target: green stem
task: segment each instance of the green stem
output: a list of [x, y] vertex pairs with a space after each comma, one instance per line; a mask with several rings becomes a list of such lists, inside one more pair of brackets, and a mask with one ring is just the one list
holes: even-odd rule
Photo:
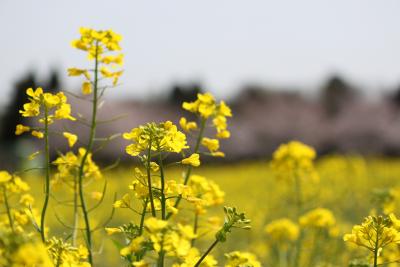
[[[160, 171], [161, 187], [161, 204], [162, 220], [166, 220], [166, 206], [165, 187], [165, 183], [164, 168], [163, 163], [162, 154], [160, 151], [159, 156], [159, 167]], [[159, 254], [159, 262], [158, 266], [161, 267], [165, 266], [164, 265], [164, 261], [165, 253], [163, 250], [163, 248], [161, 248], [161, 250]]]
[[45, 127], [44, 129], [45, 149], [46, 165], [45, 169], [46, 169], [44, 190], [45, 196], [44, 202], [41, 214], [41, 218], [40, 231], [42, 242], [45, 242], [45, 218], [49, 200], [50, 194], [50, 162], [49, 141], [49, 132], [48, 128], [49, 124], [48, 119], [48, 109], [45, 105], [44, 112]]
[[157, 262], [157, 267], [163, 267], [164, 265], [164, 260], [165, 252], [163, 248], [165, 235], [164, 235], [165, 233], [162, 234], [161, 247], [159, 254], [158, 252], [159, 256]]
[[6, 190], [6, 188], [7, 187], [3, 186], [3, 192], [4, 202], [6, 209], [7, 214], [10, 226], [13, 233], [15, 232], [14, 226], [11, 214], [11, 210], [8, 202], [8, 198]]
[[63, 250], [61, 246], [58, 251], [58, 256], [56, 264], [56, 267], [59, 267], [62, 261], [62, 254]]
[[164, 261], [165, 251], [161, 250], [159, 254], [158, 262], [157, 266], [159, 267], [163, 267], [164, 265]]
[[278, 248], [279, 258], [279, 266], [282, 267], [287, 267], [287, 249]]
[[98, 41], [96, 44], [95, 60], [94, 79], [94, 85], [93, 96], [91, 125], [89, 138], [85, 154], [83, 155], [81, 163], [79, 167], [78, 181], [79, 195], [85, 225], [86, 239], [88, 251], [88, 258], [89, 262], [93, 267], [92, 245], [91, 230], [88, 211], [86, 205], [84, 194], [83, 181], [84, 173], [84, 169], [87, 159], [93, 148], [93, 146], [96, 130], [97, 103], [98, 101], [98, 64], [99, 66], [98, 57]]
[[207, 256], [218, 243], [219, 241], [220, 240], [216, 239], [203, 255], [201, 257], [197, 262], [194, 267], [198, 267]]
[[152, 140], [150, 137], [148, 150], [147, 157], [147, 164], [146, 168], [147, 172], [148, 186], [151, 209], [151, 212], [153, 217], [156, 217], [156, 212], [154, 202], [153, 194], [152, 190], [151, 171], [150, 166], [151, 158], [151, 154]]
[[143, 232], [144, 222], [146, 211], [148, 203], [148, 199], [146, 198], [144, 202], [144, 204], [141, 216], [140, 223], [139, 232], [139, 236], [141, 236]]
[[297, 171], [295, 171], [294, 179], [295, 185], [295, 196], [296, 210], [296, 214], [297, 220], [299, 218], [302, 212], [302, 207], [303, 203], [301, 191], [302, 189], [300, 177]]
[[[195, 211], [194, 223], [193, 230], [194, 234], [197, 234], [198, 225], [198, 221], [199, 217], [197, 212]], [[191, 245], [193, 248], [196, 240], [194, 239], [192, 239], [191, 241]]]
[[[195, 146], [193, 153], [198, 153], [199, 149], [203, 136], [207, 120], [208, 119], [202, 118], [201, 121], [200, 129], [199, 134], [196, 141]], [[184, 185], [187, 185], [189, 181], [191, 173], [193, 167], [192, 165], [188, 165], [186, 173], [184, 179]], [[177, 199], [174, 205], [174, 208], [178, 208], [180, 202], [182, 198], [181, 194]], [[171, 211], [167, 216], [166, 219], [169, 219], [172, 215]]]
[[297, 241], [296, 242], [295, 249], [294, 262], [294, 266], [297, 267], [299, 266], [301, 254], [303, 238], [303, 233], [301, 229], [300, 235]]
[[78, 182], [75, 176], [74, 179], [74, 220], [72, 238], [72, 242], [73, 246], [76, 246], [77, 237], [78, 233], [79, 218], [78, 209]]
[[[296, 169], [294, 175], [295, 194], [296, 212], [295, 210], [296, 221], [298, 221], [300, 216], [301, 216], [302, 210], [302, 206], [301, 185], [300, 177]], [[299, 239], [296, 242], [296, 247], [294, 259], [294, 266], [297, 267], [299, 266], [300, 259], [302, 247], [302, 234], [303, 236], [302, 230], [301, 230]], [[295, 168], [297, 169], [297, 165]]]
[[378, 224], [376, 232], [376, 236], [374, 252], [374, 267], [377, 267], [378, 265], [378, 261], [379, 245], [379, 236], [380, 228]]
[[162, 154], [160, 151], [159, 156], [159, 164], [161, 183], [161, 200], [162, 216], [162, 220], [165, 220], [166, 218], [166, 206], [165, 187], [165, 183], [164, 168], [162, 158]]

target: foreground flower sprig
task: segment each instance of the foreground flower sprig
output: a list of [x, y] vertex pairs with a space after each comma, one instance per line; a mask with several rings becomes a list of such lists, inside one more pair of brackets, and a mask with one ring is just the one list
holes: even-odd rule
[[177, 130], [176, 125], [169, 121], [157, 124], [155, 123], [150, 123], [133, 129], [128, 133], [124, 133], [123, 137], [127, 140], [131, 141], [133, 143], [126, 147], [126, 152], [132, 156], [138, 156], [146, 169], [148, 193], [152, 215], [154, 218], [156, 215], [155, 201], [153, 195], [153, 191], [154, 191], [151, 172], [156, 163], [152, 161], [154, 156], [158, 156], [158, 161], [160, 166], [156, 165], [160, 172], [161, 184], [160, 190], [162, 219], [166, 219], [166, 212], [167, 206], [165, 194], [165, 189], [166, 183], [164, 173], [164, 169], [162, 165], [163, 158], [163, 153], [179, 153], [184, 149], [188, 148], [185, 134]]
[[198, 267], [207, 256], [219, 242], [225, 242], [227, 234], [230, 233], [232, 228], [239, 228], [248, 230], [251, 228], [250, 224], [251, 220], [247, 219], [244, 213], [238, 213], [235, 207], [224, 207], [225, 219], [225, 221], [221, 229], [216, 233], [215, 240], [203, 255], [197, 262], [194, 267]]
[[[197, 123], [188, 121], [182, 117], [179, 122], [183, 132], [179, 131], [177, 126], [169, 121], [158, 123], [148, 123], [134, 128], [129, 132], [123, 134], [123, 138], [130, 142], [126, 148], [126, 153], [139, 159], [145, 174], [138, 168], [134, 168], [135, 179], [128, 188], [132, 190], [114, 203], [115, 208], [128, 209], [141, 216], [138, 224], [132, 222], [119, 227], [105, 228], [108, 234], [122, 233], [128, 241], [120, 251], [121, 256], [133, 266], [147, 266], [153, 263], [158, 267], [167, 266], [181, 267], [194, 266], [217, 266], [217, 261], [209, 254], [218, 242], [225, 242], [228, 233], [234, 228], [250, 229], [249, 221], [243, 213], [239, 213], [235, 208], [225, 207], [225, 222], [216, 234], [214, 242], [203, 255], [195, 246], [195, 241], [211, 231], [211, 227], [203, 225], [200, 216], [206, 213], [209, 208], [223, 203], [225, 194], [216, 183], [202, 176], [192, 174], [193, 167], [197, 167], [201, 165], [200, 155], [221, 156], [225, 155], [219, 150], [219, 139], [204, 137], [207, 124], [209, 118], [213, 118], [213, 129], [215, 126], [217, 138], [228, 138], [230, 134], [227, 130], [226, 117], [232, 116], [228, 106], [222, 101], [218, 104], [210, 93], [198, 94], [198, 99], [190, 103], [184, 103], [183, 107], [199, 116], [199, 128]], [[168, 179], [164, 161], [171, 155], [183, 157], [173, 163], [186, 168], [181, 180], [173, 178]], [[257, 261], [249, 254], [236, 252], [227, 257], [230, 267], [237, 262], [246, 263]], [[181, 212], [185, 213], [185, 207], [178, 207], [181, 200], [185, 200], [189, 212], [194, 212], [193, 222], [188, 224], [174, 222]], [[193, 150], [188, 144], [186, 134], [191, 134], [197, 131]], [[140, 203], [142, 207], [138, 209], [136, 203]], [[152, 216], [146, 218], [148, 213]]]
[[347, 234], [343, 236], [344, 241], [353, 243], [357, 245], [365, 248], [369, 250], [372, 254], [374, 267], [378, 266], [378, 258], [383, 249], [390, 244], [400, 244], [400, 236], [398, 220], [397, 221], [396, 217], [392, 214], [388, 216], [370, 216], [366, 217], [361, 225], [355, 225], [352, 230], [352, 234]]
[[[44, 124], [44, 128], [40, 127], [37, 129], [32, 130], [31, 134], [40, 139], [44, 138], [44, 147], [46, 160], [45, 161], [45, 171], [46, 169], [44, 192], [45, 195], [44, 202], [41, 214], [40, 227], [39, 231], [43, 242], [46, 240], [45, 233], [45, 218], [50, 196], [50, 155], [49, 132], [49, 126], [56, 120], [66, 119], [71, 120], [75, 120], [75, 118], [71, 116], [71, 108], [67, 101], [67, 97], [62, 92], [56, 93], [58, 94], [45, 93], [41, 87], [34, 90], [30, 87], [26, 92], [29, 102], [23, 105], [23, 110], [19, 110], [23, 117], [39, 117], [39, 123]], [[20, 124], [16, 126], [16, 134], [19, 135], [31, 129], [28, 127]]]

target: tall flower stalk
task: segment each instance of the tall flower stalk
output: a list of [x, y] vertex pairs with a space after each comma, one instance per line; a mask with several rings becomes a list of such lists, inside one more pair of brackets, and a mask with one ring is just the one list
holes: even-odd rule
[[[302, 183], [305, 181], [310, 184], [319, 180], [318, 174], [314, 168], [314, 164], [313, 162], [316, 156], [315, 150], [309, 146], [297, 141], [292, 141], [286, 144], [283, 144], [273, 153], [272, 168], [277, 178], [285, 181], [293, 187], [294, 203], [294, 221], [298, 221], [303, 211], [303, 207], [304, 201], [302, 193]], [[301, 253], [303, 240], [303, 232], [300, 230], [299, 238], [297, 238], [295, 246], [296, 247], [292, 262], [294, 267], [298, 267], [300, 264]]]
[[[84, 182], [87, 172], [87, 165], [94, 148], [94, 143], [96, 136], [97, 120], [98, 102], [104, 91], [101, 91], [99, 85], [100, 75], [104, 78], [111, 78], [113, 87], [117, 84], [122, 71], [111, 72], [105, 65], [122, 65], [123, 61], [123, 54], [111, 55], [106, 55], [105, 52], [112, 52], [121, 50], [119, 43], [122, 37], [110, 30], [104, 31], [98, 31], [87, 28], [80, 28], [81, 38], [72, 42], [72, 47], [88, 52], [88, 58], [94, 60], [94, 66], [93, 70], [73, 68], [68, 69], [69, 76], [84, 76], [86, 80], [82, 85], [82, 93], [86, 95], [92, 94], [91, 102], [92, 106], [91, 116], [89, 126], [89, 137], [86, 145], [83, 151], [77, 174], [77, 187], [80, 205], [85, 226], [85, 238], [89, 254], [88, 257], [90, 263], [93, 264], [92, 241], [92, 229], [90, 223], [89, 211], [85, 197]], [[78, 224], [78, 202], [74, 200], [74, 211], [75, 215], [74, 226], [74, 234], [77, 230]], [[92, 70], [94, 76], [92, 82], [90, 79], [90, 73]], [[76, 240], [76, 233], [74, 236]]]
[[56, 94], [44, 93], [42, 88], [38, 88], [35, 90], [28, 88], [26, 92], [29, 102], [23, 105], [23, 110], [19, 110], [23, 117], [39, 117], [38, 122], [45, 126], [32, 129], [30, 127], [19, 124], [16, 128], [16, 134], [19, 135], [25, 132], [30, 132], [35, 138], [44, 139], [45, 161], [44, 201], [41, 213], [39, 231], [43, 242], [47, 241], [45, 236], [46, 228], [45, 219], [50, 197], [50, 155], [49, 132], [49, 125], [55, 122], [53, 121], [63, 119], [76, 120], [70, 115], [71, 111], [71, 107], [67, 102], [66, 96], [61, 92]]
[[78, 177], [78, 186], [80, 203], [84, 220], [87, 246], [89, 254], [89, 262], [93, 265], [92, 246], [92, 242], [91, 231], [89, 216], [85, 198], [84, 193], [83, 181], [84, 175], [84, 168], [86, 164], [87, 159], [93, 148], [93, 144], [96, 133], [97, 106], [98, 96], [98, 40], [95, 43], [95, 56], [93, 89], [92, 107], [92, 111], [89, 137], [85, 153], [82, 158], [79, 168]]

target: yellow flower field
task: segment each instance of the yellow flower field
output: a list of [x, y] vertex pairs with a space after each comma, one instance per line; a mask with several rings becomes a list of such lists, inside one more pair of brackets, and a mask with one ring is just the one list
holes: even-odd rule
[[[122, 36], [111, 30], [97, 30], [81, 27], [79, 37], [71, 45], [85, 54], [89, 62], [88, 67], [68, 69], [68, 74], [82, 79], [81, 95], [48, 92], [42, 88], [26, 88], [27, 100], [18, 113], [27, 120], [15, 127], [15, 135], [30, 135], [41, 142], [42, 149], [25, 157], [34, 167], [12, 172], [0, 170], [0, 266], [59, 267], [115, 266], [234, 267], [383, 266], [397, 266], [400, 262], [400, 221], [399, 217], [400, 189], [398, 185], [400, 160], [337, 155], [318, 157], [314, 148], [295, 140], [280, 145], [272, 155], [265, 155], [265, 160], [212, 165], [213, 158], [226, 157], [219, 140], [230, 138], [229, 120], [234, 115], [229, 106], [209, 93], [200, 93], [191, 101], [183, 102], [181, 106], [186, 115], [177, 121], [149, 122], [142, 125], [132, 125], [131, 131], [111, 136], [97, 136], [97, 112], [104, 98], [104, 90], [116, 87], [122, 74], [123, 56], [120, 44]], [[127, 144], [119, 150], [130, 156], [131, 163], [105, 167], [96, 160], [96, 152], [114, 138], [123, 138]], [[88, 139], [81, 140], [79, 134], [68, 130], [57, 132], [54, 124], [61, 125], [66, 120], [86, 126]], [[92, 111], [89, 118], [85, 118], [69, 104], [70, 96], [86, 100]], [[63, 136], [68, 147], [67, 151], [54, 148], [51, 139], [53, 135]], [[43, 154], [43, 162], [32, 160], [39, 154]], [[51, 151], [57, 151], [57, 156], [52, 160]]]
[[[335, 156], [323, 156], [317, 160], [316, 168], [320, 176], [319, 184], [304, 188], [313, 196], [307, 209], [319, 207], [331, 210], [335, 217], [337, 228], [326, 244], [318, 247], [326, 253], [315, 258], [321, 266], [347, 266], [350, 259], [357, 258], [362, 258], [367, 255], [367, 251], [346, 245], [343, 241], [343, 235], [350, 232], [353, 225], [359, 223], [367, 214], [374, 213], [381, 209], [387, 209], [386, 213], [397, 210], [400, 204], [399, 185], [396, 173], [400, 173], [400, 160], [379, 158], [367, 159], [355, 156]], [[227, 165], [205, 165], [196, 170], [196, 174], [207, 177], [218, 183], [225, 193], [225, 204], [238, 207], [239, 210], [245, 210], [248, 217], [252, 219], [252, 230], [243, 232], [236, 231], [226, 243], [215, 251], [215, 255], [223, 258], [223, 254], [232, 250], [247, 250], [256, 254], [264, 266], [281, 266], [275, 250], [281, 246], [286, 246], [284, 239], [275, 245], [273, 235], [269, 236], [265, 230], [266, 226], [273, 221], [284, 217], [293, 218], [294, 206], [290, 186], [276, 179], [272, 171], [270, 161], [261, 161], [241, 162]], [[120, 197], [128, 191], [127, 185], [132, 182], [134, 175], [134, 166], [125, 166], [117, 169], [108, 171], [104, 175], [109, 177], [108, 194], [103, 202], [112, 202], [114, 191]], [[122, 265], [117, 248], [105, 231], [99, 231], [96, 246], [99, 250], [104, 245], [102, 254], [98, 259], [101, 267], [117, 263]], [[119, 208], [107, 226], [113, 227], [129, 220], [137, 220], [139, 216], [131, 212]], [[39, 177], [27, 177], [27, 181], [36, 189], [33, 193], [39, 202], [41, 194]], [[180, 177], [182, 174], [179, 168], [170, 167], [167, 171], [168, 177]], [[52, 215], [49, 219], [51, 226], [62, 232], [64, 227]], [[111, 212], [111, 208], [104, 206], [96, 212], [99, 219], [103, 218]], [[222, 206], [212, 208], [210, 215], [218, 217], [218, 221], [222, 220], [221, 212]], [[314, 249], [311, 243], [303, 250], [307, 251]], [[51, 211], [56, 210], [62, 213], [57, 206], [52, 205]], [[400, 251], [390, 257], [400, 257]], [[56, 194], [63, 194], [63, 190], [58, 190]], [[207, 246], [207, 242], [201, 245]], [[211, 233], [208, 240], [212, 238]]]

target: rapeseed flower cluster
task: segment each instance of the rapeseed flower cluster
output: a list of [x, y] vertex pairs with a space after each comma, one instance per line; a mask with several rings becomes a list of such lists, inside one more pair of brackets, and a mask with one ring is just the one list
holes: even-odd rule
[[[86, 52], [89, 60], [95, 60], [95, 69], [75, 68], [68, 68], [68, 76], [83, 76], [85, 80], [82, 85], [82, 93], [86, 95], [91, 94], [94, 86], [97, 91], [98, 74], [101, 74], [104, 79], [112, 79], [113, 86], [117, 85], [119, 79], [123, 72], [122, 70], [114, 70], [117, 66], [122, 66], [124, 57], [122, 53], [117, 53], [121, 50], [120, 43], [122, 36], [110, 30], [96, 30], [82, 27], [80, 30], [80, 38], [71, 43], [73, 47]], [[92, 77], [92, 72], [94, 72], [94, 77]]]
[[[193, 266], [218, 266], [216, 259], [209, 254], [217, 244], [226, 240], [228, 234], [235, 228], [249, 229], [250, 220], [245, 217], [244, 213], [239, 213], [235, 208], [225, 207], [225, 222], [220, 226], [215, 234], [215, 241], [205, 253], [201, 254], [199, 249], [194, 246], [198, 239], [216, 228], [209, 223], [202, 223], [201, 216], [205, 214], [208, 208], [223, 204], [225, 194], [215, 182], [204, 177], [192, 173], [193, 168], [201, 165], [200, 155], [224, 156], [219, 150], [220, 146], [218, 138], [228, 138], [230, 134], [227, 130], [226, 117], [232, 116], [230, 109], [222, 100], [218, 105], [212, 95], [208, 93], [198, 95], [198, 99], [190, 103], [183, 103], [183, 108], [197, 114], [201, 125], [182, 117], [179, 122], [182, 132], [172, 122], [150, 123], [136, 127], [129, 132], [123, 134], [123, 138], [131, 142], [126, 148], [126, 154], [139, 158], [142, 168], [135, 168], [134, 173], [135, 180], [129, 185], [130, 192], [114, 202], [114, 208], [131, 210], [141, 216], [140, 223], [136, 224], [131, 222], [118, 227], [106, 227], [107, 234], [123, 234], [127, 241], [120, 251], [121, 256], [133, 266], [149, 266], [153, 264], [178, 267]], [[186, 168], [181, 179], [168, 177], [165, 166], [166, 160], [170, 154], [183, 157], [174, 163]], [[216, 138], [209, 138], [204, 135], [209, 117], [213, 119], [213, 126], [216, 130]], [[187, 212], [194, 212], [194, 224], [185, 224], [178, 219], [181, 212], [185, 218]], [[198, 134], [192, 138], [197, 140], [193, 147], [189, 146], [186, 134]], [[206, 147], [208, 152], [199, 151], [200, 145]], [[249, 261], [256, 260], [250, 257]], [[247, 259], [242, 259], [245, 264]]]
[[271, 241], [272, 242], [277, 244], [280, 246], [286, 246], [291, 242], [296, 241], [299, 237], [300, 232], [299, 227], [298, 225], [291, 220], [287, 218], [281, 218], [283, 219], [278, 219], [271, 222], [265, 227], [265, 232], [268, 236]]
[[257, 257], [253, 254], [248, 252], [234, 251], [229, 253], [225, 254], [225, 256], [227, 260], [225, 267], [231, 267], [246, 266], [257, 267], [261, 267], [261, 263], [257, 260]]
[[0, 205], [4, 206], [4, 208], [0, 208], [0, 228], [4, 229], [8, 229], [14, 233], [18, 233], [22, 234], [29, 225], [31, 219], [26, 210], [30, 210], [29, 214], [32, 214], [37, 211], [31, 209], [31, 207], [34, 203], [34, 199], [31, 194], [29, 194], [30, 189], [29, 185], [25, 182], [19, 177], [15, 175], [11, 174], [6, 171], [0, 171]]
[[177, 130], [176, 125], [169, 121], [157, 124], [155, 123], [150, 123], [133, 129], [128, 133], [123, 134], [124, 139], [134, 142], [126, 147], [126, 151], [129, 155], [133, 156], [137, 156], [143, 152], [147, 152], [147, 148], [157, 152], [169, 152], [180, 153], [184, 149], [188, 148], [185, 134]]
[[277, 177], [282, 179], [291, 181], [297, 177], [300, 179], [307, 179], [311, 181], [318, 181], [319, 177], [317, 172], [315, 171], [313, 162], [316, 158], [316, 154], [315, 150], [311, 147], [300, 142], [296, 141], [292, 141], [286, 144], [282, 144], [273, 154], [272, 167]]
[[64, 241], [60, 239], [54, 238], [49, 239], [47, 243], [47, 249], [53, 262], [54, 266], [67, 267], [90, 267], [91, 265], [87, 262], [88, 254], [87, 248], [81, 245], [77, 248], [68, 243], [64, 242]]
[[[45, 93], [42, 88], [38, 88], [34, 91], [32, 88], [28, 88], [26, 92], [29, 102], [23, 105], [23, 110], [20, 110], [21, 115], [24, 117], [39, 117], [39, 122], [47, 125], [51, 124], [56, 120], [66, 119], [75, 121], [75, 118], [71, 116], [71, 106], [67, 102], [67, 97], [61, 92], [55, 94], [49, 93]], [[16, 126], [15, 134], [18, 135], [31, 131], [32, 136], [34, 136], [40, 139], [44, 137], [43, 129], [37, 129], [35, 128], [31, 129], [31, 127], [20, 124]]]
[[[71, 151], [67, 152], [65, 155], [61, 154], [57, 159], [51, 163], [57, 167], [57, 172], [54, 176], [53, 183], [55, 185], [60, 185], [62, 181], [68, 182], [69, 181], [74, 180], [78, 173], [82, 159], [86, 152], [86, 148], [79, 148], [77, 154]], [[85, 179], [98, 179], [102, 178], [102, 174], [98, 165], [94, 162], [92, 158], [92, 154], [90, 153], [87, 158], [83, 170]]]
[[4, 228], [0, 228], [0, 267], [24, 267], [31, 266], [54, 267], [53, 263], [48, 253], [46, 246], [41, 242], [36, 240], [30, 236], [21, 234], [17, 234], [10, 231]]
[[335, 233], [336, 227], [336, 220], [333, 214], [330, 210], [323, 208], [317, 208], [310, 211], [303, 215], [299, 218], [299, 223], [303, 228], [316, 229], [318, 230], [325, 229], [329, 231], [333, 234]]
[[352, 230], [352, 234], [347, 234], [343, 236], [344, 241], [353, 243], [361, 247], [368, 249], [372, 253], [371, 257], [373, 260], [374, 266], [377, 266], [378, 262], [378, 258], [382, 251], [385, 247], [391, 244], [400, 244], [400, 222], [394, 215], [393, 213], [388, 216], [370, 216], [366, 217], [361, 225], [355, 225]]
[[[61, 92], [55, 94], [49, 93], [44, 93], [42, 88], [39, 87], [35, 90], [28, 88], [26, 92], [30, 102], [23, 105], [23, 110], [20, 110], [21, 115], [24, 117], [37, 117], [41, 115], [44, 116], [38, 120], [42, 123], [44, 123], [46, 119], [50, 125], [54, 119], [63, 119], [76, 120], [70, 115], [71, 111], [71, 106], [67, 102], [67, 97]], [[17, 130], [21, 131], [25, 131], [29, 129], [19, 126]], [[17, 135], [21, 133], [18, 131]]]
[[208, 207], [220, 205], [224, 202], [224, 198], [225, 194], [215, 182], [202, 176], [196, 175], [191, 175], [188, 186], [189, 190], [184, 198], [189, 202], [194, 204], [196, 212], [197, 213], [201, 214], [206, 212], [205, 207]]
[[[212, 156], [222, 157], [225, 155], [219, 151], [219, 139], [230, 138], [230, 133], [227, 129], [227, 117], [232, 117], [232, 113], [230, 108], [226, 105], [224, 101], [216, 102], [214, 97], [209, 93], [201, 94], [199, 93], [196, 100], [192, 102], [184, 102], [182, 105], [183, 109], [195, 114], [195, 115], [199, 116], [200, 124], [200, 128], [199, 130], [202, 135], [205, 126], [209, 119], [212, 120], [212, 124], [216, 131], [215, 138], [209, 138], [203, 137], [199, 139], [202, 145], [207, 148]], [[186, 132], [190, 133], [190, 132], [198, 129], [198, 124], [192, 121], [188, 121], [184, 116], [180, 120], [180, 125], [182, 129]]]

